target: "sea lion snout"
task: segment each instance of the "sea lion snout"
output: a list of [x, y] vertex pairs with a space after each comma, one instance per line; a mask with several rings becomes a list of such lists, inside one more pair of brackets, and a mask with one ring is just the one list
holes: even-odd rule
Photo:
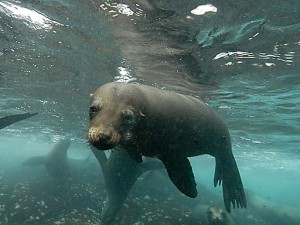
[[218, 217], [214, 217], [213, 219], [212, 217], [211, 224], [214, 225], [220, 225], [224, 223], [220, 223], [223, 221], [222, 218]]
[[208, 218], [210, 222], [210, 224], [214, 225], [225, 224], [227, 224], [223, 222], [226, 220], [226, 215], [225, 211], [221, 208], [215, 206], [209, 207], [208, 210], [207, 215], [208, 213]]
[[95, 127], [91, 127], [89, 130], [88, 139], [89, 142], [98, 149], [101, 150], [108, 150], [114, 148], [119, 143], [120, 139], [120, 135], [113, 131], [105, 131]]

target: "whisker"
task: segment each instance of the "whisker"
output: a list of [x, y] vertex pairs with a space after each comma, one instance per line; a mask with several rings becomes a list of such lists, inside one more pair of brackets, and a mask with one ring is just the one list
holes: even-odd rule
[[88, 131], [89, 129], [89, 127], [82, 121], [81, 120], [81, 124], [84, 129], [84, 130]]

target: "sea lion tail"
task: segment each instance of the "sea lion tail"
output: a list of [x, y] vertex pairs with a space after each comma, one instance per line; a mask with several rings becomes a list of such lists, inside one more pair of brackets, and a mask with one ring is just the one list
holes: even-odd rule
[[231, 210], [231, 203], [235, 207], [247, 208], [247, 204], [244, 190], [242, 182], [238, 168], [236, 162], [232, 153], [231, 152], [225, 156], [216, 157], [216, 165], [214, 181], [214, 186], [220, 185], [222, 182], [223, 191], [223, 195], [225, 207], [228, 212], [232, 211]]

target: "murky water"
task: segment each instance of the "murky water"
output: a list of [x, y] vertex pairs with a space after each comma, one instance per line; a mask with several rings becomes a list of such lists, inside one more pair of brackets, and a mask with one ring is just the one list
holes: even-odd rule
[[[71, 137], [72, 143], [69, 155], [82, 159], [93, 157], [87, 144], [89, 94], [102, 84], [112, 81], [140, 83], [199, 97], [215, 109], [226, 122], [230, 130], [233, 142], [233, 149], [246, 188], [267, 199], [283, 206], [292, 206], [300, 210], [299, 174], [300, 162], [299, 142], [300, 121], [299, 116], [300, 106], [300, 3], [296, 1], [225, 1], [146, 1], [102, 1], [98, 0], [84, 1], [64, 1], [28, 0], [26, 1], [0, 1], [0, 117], [17, 113], [38, 112], [38, 115], [5, 128], [0, 133], [0, 165], [3, 178], [14, 177], [13, 182], [36, 181], [35, 177], [43, 176], [46, 172], [39, 169], [25, 169], [19, 165], [26, 159], [33, 156], [46, 154], [53, 143], [63, 136]], [[197, 181], [202, 183], [213, 192], [212, 178], [215, 164], [210, 158], [203, 156], [191, 159]], [[34, 224], [33, 220], [18, 220], [13, 215], [17, 205], [12, 206], [8, 217], [2, 206], [9, 203], [8, 190], [16, 196], [19, 190], [13, 183], [7, 190], [3, 179], [1, 193], [5, 193], [6, 198], [0, 198], [0, 224]], [[50, 224], [59, 213], [54, 210], [48, 210], [45, 216], [37, 216]], [[99, 195], [96, 201], [84, 206], [99, 212], [104, 201]], [[275, 224], [266, 217], [251, 214], [256, 220], [251, 224]], [[145, 214], [137, 214], [136, 220], [119, 219], [117, 224], [132, 224]], [[32, 210], [15, 214], [22, 218], [31, 217]], [[62, 205], [65, 211], [72, 210], [71, 206]], [[159, 219], [169, 216], [167, 212], [161, 217], [154, 213]], [[11, 197], [12, 202], [19, 201]], [[143, 224], [153, 224], [149, 221]], [[293, 224], [300, 224], [299, 220]], [[83, 187], [79, 192], [84, 192]]]

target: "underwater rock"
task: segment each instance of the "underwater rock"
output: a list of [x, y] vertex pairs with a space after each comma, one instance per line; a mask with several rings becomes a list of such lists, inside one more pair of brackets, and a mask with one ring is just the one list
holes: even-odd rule
[[[39, 224], [76, 224], [69, 221], [79, 220], [73, 215], [76, 210], [81, 212], [81, 215], [85, 209], [86, 211], [84, 214], [86, 215], [82, 217], [82, 221], [86, 219], [86, 223], [78, 223], [80, 224], [98, 224], [93, 222], [96, 217], [99, 221], [100, 216], [95, 209], [98, 209], [99, 203], [104, 201], [104, 192], [98, 189], [99, 184], [89, 184], [83, 183], [77, 180], [68, 179], [63, 186], [57, 187], [55, 181], [45, 178], [40, 180], [30, 179], [26, 182], [21, 182], [14, 184], [6, 183], [1, 183], [1, 205], [6, 205], [2, 207], [5, 211], [0, 214], [2, 221], [7, 221], [7, 224], [13, 225], [16, 224], [30, 225]], [[62, 223], [63, 218], [67, 218], [66, 223]], [[90, 207], [94, 207], [94, 209], [88, 208]], [[91, 214], [95, 215], [92, 218]], [[53, 223], [57, 221], [59, 223]]]
[[8, 181], [4, 176], [4, 170], [0, 170], [0, 222], [1, 220], [0, 224], [8, 224], [8, 220], [7, 213], [8, 211], [7, 206], [8, 201], [9, 203], [10, 186]]
[[[2, 224], [17, 225], [38, 225], [43, 224], [48, 225], [52, 225], [56, 224], [63, 225], [79, 224], [86, 225], [92, 224], [97, 225], [102, 225], [100, 218], [99, 208], [103, 207], [105, 196], [103, 180], [92, 180], [88, 183], [83, 183], [75, 179], [68, 179], [62, 188], [55, 188], [55, 183], [45, 178], [40, 180], [30, 179], [26, 182], [15, 184], [10, 184], [6, 181], [1, 183], [0, 189], [2, 194], [0, 195], [1, 205], [5, 204], [5, 212], [0, 214]], [[190, 210], [185, 206], [180, 204], [170, 191], [166, 190], [162, 193], [166, 197], [162, 201], [152, 197], [152, 189], [147, 190], [137, 189], [133, 188], [133, 192], [127, 200], [117, 215], [113, 224], [117, 225], [126, 224], [162, 224], [166, 225], [170, 224], [186, 224]], [[150, 197], [145, 200], [145, 196]], [[4, 208], [0, 206], [0, 211]]]
[[[0, 225], [7, 225], [72, 225], [76, 224], [81, 225], [104, 225], [101, 221], [101, 212], [99, 209], [103, 208], [106, 197], [104, 180], [89, 176], [86, 183], [78, 179], [68, 178], [63, 186], [57, 187], [53, 179], [46, 176], [39, 179], [33, 178], [25, 180], [21, 182], [11, 182], [4, 170], [0, 169]], [[113, 223], [115, 225], [141, 224], [148, 225], [189, 225], [192, 209], [198, 204], [212, 204], [221, 202], [221, 196], [213, 195], [210, 190], [204, 188], [203, 185], [198, 185], [201, 190], [201, 194], [200, 198], [188, 201], [181, 193], [179, 193], [169, 180], [158, 170], [139, 177], [131, 189], [127, 198], [118, 212], [115, 216]], [[273, 223], [272, 218], [277, 218], [278, 212], [276, 208], [272, 207], [274, 214], [262, 217], [263, 209], [259, 209], [252, 207], [252, 198], [249, 196], [250, 201], [249, 209], [234, 211], [231, 215], [236, 224], [251, 225], [280, 225], [284, 224], [293, 225], [299, 225], [298, 220], [291, 223], [282, 216], [277, 222]], [[271, 206], [268, 202], [267, 209]]]
[[84, 208], [86, 209], [80, 209], [80, 211], [79, 211], [75, 209], [69, 212], [61, 214], [58, 218], [54, 218], [54, 219], [48, 221], [45, 225], [71, 225], [75, 224], [82, 225], [102, 225], [100, 221], [99, 222], [100, 214], [98, 213], [94, 210], [89, 208]]

